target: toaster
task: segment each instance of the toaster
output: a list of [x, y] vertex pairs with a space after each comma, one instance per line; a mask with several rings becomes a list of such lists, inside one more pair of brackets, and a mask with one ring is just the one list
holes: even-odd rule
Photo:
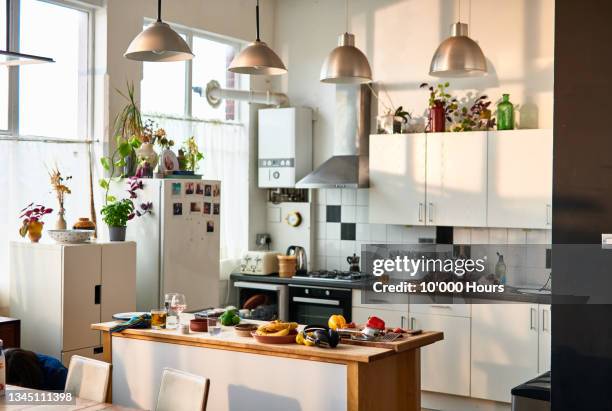
[[282, 253], [270, 251], [248, 251], [242, 258], [240, 264], [240, 274], [257, 275], [268, 275], [278, 272], [278, 260], [277, 256]]

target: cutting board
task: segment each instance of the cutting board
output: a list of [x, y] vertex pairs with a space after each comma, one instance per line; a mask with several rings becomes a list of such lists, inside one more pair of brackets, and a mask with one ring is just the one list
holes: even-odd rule
[[444, 339], [442, 332], [425, 331], [421, 334], [411, 336], [406, 334], [392, 342], [368, 341], [360, 341], [347, 338], [342, 338], [340, 342], [343, 344], [356, 345], [370, 347], [383, 348], [392, 350], [399, 352], [415, 349], [425, 344], [429, 344]]

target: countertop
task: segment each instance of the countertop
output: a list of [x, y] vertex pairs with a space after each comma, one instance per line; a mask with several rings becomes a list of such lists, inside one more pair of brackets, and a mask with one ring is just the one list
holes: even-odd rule
[[[143, 339], [176, 344], [193, 345], [209, 348], [254, 353], [258, 354], [327, 362], [347, 363], [352, 362], [371, 362], [379, 359], [398, 354], [395, 350], [344, 344], [339, 344], [335, 349], [328, 349], [316, 347], [311, 347], [295, 344], [266, 344], [257, 342], [254, 338], [237, 336], [232, 327], [222, 327], [221, 335], [211, 336], [207, 333], [190, 332], [190, 334], [181, 334], [174, 330], [132, 329], [128, 329], [121, 332], [112, 334], [112, 338], [128, 338]], [[411, 349], [416, 349], [443, 339], [443, 334], [439, 332], [424, 332], [419, 335], [409, 337]], [[107, 332], [118, 322], [92, 324], [91, 329]]]

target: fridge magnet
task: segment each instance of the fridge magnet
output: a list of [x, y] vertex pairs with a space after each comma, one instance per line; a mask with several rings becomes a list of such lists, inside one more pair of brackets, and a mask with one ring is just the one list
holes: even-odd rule
[[211, 203], [207, 202], [204, 202], [203, 214], [207, 215], [211, 214]]
[[172, 195], [175, 196], [180, 196], [181, 194], [181, 183], [172, 183]]
[[218, 203], [214, 203], [213, 206], [213, 214], [215, 215], [219, 215], [220, 213], [220, 204]]
[[210, 220], [208, 221], [207, 222], [207, 232], [210, 233], [214, 232], [214, 221]]
[[212, 196], [211, 195], [212, 189], [211, 185], [205, 185], [204, 195], [208, 197]]
[[218, 184], [214, 184], [212, 187], [212, 193], [213, 197], [219, 197], [220, 195], [220, 185]]
[[173, 203], [173, 215], [178, 216], [182, 215], [182, 203]]
[[191, 202], [190, 205], [190, 212], [193, 213], [201, 213], [201, 208], [199, 203], [197, 202]]
[[201, 183], [197, 183], [196, 186], [196, 194], [199, 195], [203, 195], [204, 193], [203, 184]]
[[194, 193], [195, 184], [193, 183], [186, 183], [185, 186], [186, 187], [185, 194], [188, 195], [193, 195]]

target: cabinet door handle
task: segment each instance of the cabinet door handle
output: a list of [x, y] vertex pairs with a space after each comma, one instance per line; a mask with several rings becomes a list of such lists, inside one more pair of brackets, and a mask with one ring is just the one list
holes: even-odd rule
[[546, 207], [546, 225], [550, 225], [551, 223], [551, 210], [551, 205], [547, 204]]
[[419, 222], [423, 222], [423, 203], [419, 203], [418, 216], [418, 220]]
[[434, 304], [430, 305], [430, 307], [434, 308], [451, 309], [451, 306], [449, 305], [441, 305]]
[[429, 222], [432, 223], [433, 223], [434, 213], [434, 205], [431, 201], [429, 204], [429, 208], [428, 212]]
[[101, 302], [101, 285], [96, 285], [94, 288], [94, 304], [99, 305]]
[[400, 328], [404, 329], [405, 316], [402, 315], [401, 317], [401, 321]]
[[537, 330], [534, 319], [534, 313], [537, 319], [537, 314], [535, 309], [534, 308], [530, 308], [530, 329], [533, 330]]
[[414, 330], [415, 328], [415, 319], [414, 317], [410, 317], [410, 329]]
[[104, 351], [102, 346], [98, 347], [94, 347], [93, 350], [93, 354], [102, 354]]
[[547, 324], [548, 323], [547, 319], [548, 315], [547, 314], [548, 310], [543, 310], [542, 313], [542, 331], [546, 332], [549, 331], [549, 328]]

